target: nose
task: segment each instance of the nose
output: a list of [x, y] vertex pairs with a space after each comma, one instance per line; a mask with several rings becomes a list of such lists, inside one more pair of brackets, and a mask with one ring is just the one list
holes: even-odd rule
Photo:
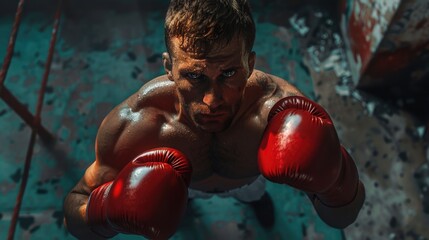
[[204, 93], [203, 102], [203, 103], [207, 105], [210, 109], [211, 110], [216, 110], [222, 103], [223, 102], [221, 90], [217, 87], [211, 87]]

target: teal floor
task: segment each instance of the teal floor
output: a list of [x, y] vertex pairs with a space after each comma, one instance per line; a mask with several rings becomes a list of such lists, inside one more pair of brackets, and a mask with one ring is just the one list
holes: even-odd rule
[[[106, 4], [99, 6], [88, 3], [87, 8], [70, 5], [63, 16], [43, 109], [42, 123], [56, 138], [56, 142], [48, 146], [38, 139], [34, 151], [29, 179], [14, 239], [74, 239], [62, 225], [62, 204], [65, 196], [83, 174], [85, 169], [94, 159], [94, 140], [99, 125], [104, 117], [112, 108], [138, 89], [145, 82], [163, 73], [160, 54], [164, 51], [163, 32], [164, 3], [148, 5], [129, 0], [120, 5]], [[254, 49], [257, 54], [257, 68], [289, 80], [310, 97], [317, 100], [314, 88], [314, 76], [327, 69], [336, 71], [335, 82], [349, 78], [344, 61], [328, 59], [329, 53], [338, 57], [340, 35], [333, 20], [323, 8], [305, 8], [299, 12], [280, 10], [270, 6], [262, 7], [263, 1], [253, 1], [257, 26], [257, 36]], [[320, 220], [309, 201], [302, 193], [286, 186], [268, 183], [267, 190], [272, 196], [275, 204], [275, 227], [269, 231], [260, 227], [251, 209], [233, 199], [212, 198], [207, 200], [197, 199], [189, 210], [179, 230], [171, 239], [316, 239], [337, 240], [346, 238], [342, 231], [331, 228]], [[19, 33], [13, 60], [5, 84], [8, 89], [34, 112], [38, 91], [43, 74], [51, 30], [53, 11], [39, 10], [25, 12]], [[6, 239], [12, 213], [22, 174], [26, 150], [29, 143], [30, 129], [4, 102], [0, 100], [0, 170], [0, 239]], [[0, 14], [0, 58], [4, 56], [14, 14]], [[143, 239], [135, 236], [119, 235], [114, 239]], [[330, 34], [326, 36], [317, 32], [322, 30]], [[323, 58], [327, 59], [323, 64], [317, 61]], [[323, 45], [317, 43], [322, 39]], [[333, 49], [322, 49], [327, 46]]]

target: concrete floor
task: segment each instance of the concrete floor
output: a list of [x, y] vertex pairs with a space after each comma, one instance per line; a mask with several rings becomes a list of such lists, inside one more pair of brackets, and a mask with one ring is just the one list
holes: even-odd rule
[[[288, 7], [285, 3], [274, 1], [270, 4], [254, 0], [253, 4], [255, 19], [257, 23], [257, 37], [254, 50], [257, 54], [257, 68], [287, 79], [303, 91], [306, 95], [322, 104], [332, 116], [342, 142], [355, 159], [362, 180], [366, 186], [366, 202], [356, 222], [343, 231], [330, 228], [319, 219], [310, 203], [302, 193], [286, 186], [269, 183], [267, 188], [273, 197], [276, 210], [276, 225], [270, 232], [259, 227], [252, 210], [233, 199], [214, 198], [207, 200], [196, 200], [178, 231], [172, 239], [375, 239], [429, 239], [428, 155], [423, 123], [409, 112], [367, 93], [354, 89], [345, 55], [344, 41], [338, 28], [338, 21], [328, 9], [314, 5]], [[161, 54], [165, 49], [163, 39], [163, 18], [166, 7], [165, 3], [130, 1], [119, 4], [78, 2], [68, 5], [63, 17], [43, 110], [43, 125], [58, 138], [53, 145], [47, 145], [39, 140], [35, 147], [29, 180], [22, 207], [15, 239], [73, 239], [62, 224], [62, 202], [66, 194], [77, 181], [94, 158], [94, 142], [96, 131], [104, 116], [116, 105], [139, 88], [145, 82], [163, 73]], [[49, 7], [25, 12], [20, 30], [13, 60], [6, 81], [7, 88], [34, 112], [48, 48], [53, 12]], [[0, 239], [6, 238], [21, 176], [31, 130], [4, 102], [0, 100], [0, 168], [3, 172], [0, 176]], [[13, 19], [14, 12], [0, 14], [0, 57], [4, 56]], [[141, 239], [141, 237], [119, 235], [114, 239]]]

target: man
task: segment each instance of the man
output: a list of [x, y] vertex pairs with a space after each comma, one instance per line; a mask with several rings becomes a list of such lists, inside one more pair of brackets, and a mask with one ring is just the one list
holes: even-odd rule
[[80, 239], [91, 239], [111, 237], [119, 233], [138, 234], [152, 239], [164, 239], [174, 234], [185, 208], [188, 198], [209, 197], [216, 194], [222, 197], [232, 197], [255, 206], [267, 204], [271, 201], [264, 188], [264, 177], [274, 182], [286, 184], [306, 192], [319, 215], [328, 225], [343, 229], [355, 220], [364, 200], [364, 188], [358, 177], [357, 169], [351, 157], [340, 144], [331, 120], [323, 108], [302, 95], [299, 90], [282, 79], [255, 69], [255, 54], [252, 50], [255, 34], [255, 26], [246, 0], [172, 0], [167, 13], [165, 25], [165, 38], [168, 53], [162, 54], [166, 75], [153, 79], [109, 113], [100, 126], [96, 141], [96, 159], [67, 197], [64, 204], [66, 226], [71, 233]]

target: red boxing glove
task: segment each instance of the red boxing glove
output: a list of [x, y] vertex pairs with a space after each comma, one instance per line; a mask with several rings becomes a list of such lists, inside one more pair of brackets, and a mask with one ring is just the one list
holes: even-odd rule
[[106, 183], [93, 190], [87, 203], [87, 221], [93, 231], [104, 237], [112, 237], [118, 233], [137, 234], [150, 239], [166, 239], [175, 233], [185, 209], [187, 201], [187, 189], [189, 185], [192, 171], [190, 163], [182, 153], [172, 148], [157, 148], [141, 154], [122, 169], [114, 181]]
[[275, 104], [269, 113], [267, 126], [258, 153], [258, 160], [261, 173], [268, 179], [277, 183], [283, 183], [315, 195], [325, 205], [331, 207], [340, 207], [352, 202], [356, 195], [359, 182], [356, 166], [347, 152], [340, 144], [336, 131], [328, 114], [320, 105], [304, 97], [295, 96], [284, 98]]

